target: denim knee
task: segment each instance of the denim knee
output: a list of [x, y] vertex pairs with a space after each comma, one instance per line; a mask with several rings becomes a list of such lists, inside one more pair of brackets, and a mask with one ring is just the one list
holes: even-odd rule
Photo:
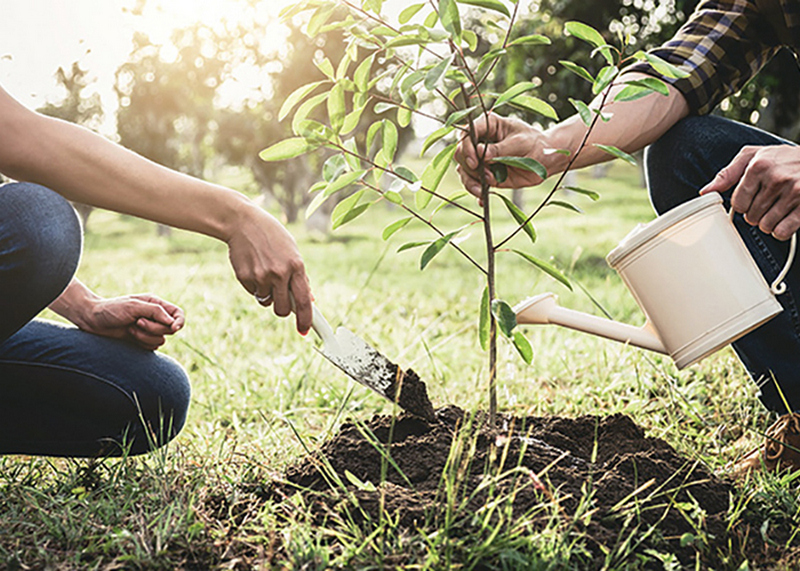
[[0, 216], [0, 236], [2, 240], [0, 251], [0, 271], [12, 273], [11, 277], [27, 291], [42, 288], [41, 295], [48, 299], [45, 305], [57, 297], [71, 280], [79, 263], [82, 246], [82, 234], [77, 214], [67, 200], [47, 188], [31, 183], [10, 183], [0, 187], [0, 202], [3, 212]]
[[135, 454], [144, 453], [156, 447], [161, 447], [176, 437], [185, 424], [191, 396], [191, 389], [188, 377], [182, 366], [172, 359], [154, 352], [154, 359], [148, 365], [148, 387], [142, 391], [142, 386], [132, 395], [145, 426], [138, 425], [146, 430], [146, 435], [135, 435], [130, 453]]

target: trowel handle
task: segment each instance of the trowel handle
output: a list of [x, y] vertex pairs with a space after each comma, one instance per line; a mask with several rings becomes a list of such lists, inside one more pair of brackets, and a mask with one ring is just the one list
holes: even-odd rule
[[[333, 330], [321, 312], [316, 305], [312, 303], [312, 328], [322, 341], [325, 344], [334, 342], [335, 339]], [[294, 296], [290, 293], [290, 298], [291, 308], [293, 312], [297, 311]]]
[[334, 342], [334, 332], [333, 330], [321, 312], [314, 303], [312, 306], [313, 314], [312, 323], [312, 327], [324, 344], [326, 344]]

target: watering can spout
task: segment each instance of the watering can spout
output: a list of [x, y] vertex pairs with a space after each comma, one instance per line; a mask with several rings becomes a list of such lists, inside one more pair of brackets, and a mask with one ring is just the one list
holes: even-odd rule
[[565, 308], [558, 305], [557, 297], [552, 292], [535, 296], [523, 301], [513, 308], [516, 315], [518, 324], [555, 324], [664, 354], [669, 353], [649, 322], [641, 327], [637, 327]]

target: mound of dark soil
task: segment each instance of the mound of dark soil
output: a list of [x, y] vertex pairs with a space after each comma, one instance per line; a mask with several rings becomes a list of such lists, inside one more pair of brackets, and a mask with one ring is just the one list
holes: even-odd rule
[[[631, 549], [638, 552], [651, 548], [678, 554], [686, 563], [695, 556], [694, 544], [705, 534], [703, 551], [714, 554], [714, 541], [722, 546], [731, 540], [726, 531], [725, 517], [728, 510], [730, 485], [715, 476], [699, 463], [681, 456], [663, 440], [648, 437], [629, 417], [620, 414], [604, 417], [502, 417], [493, 428], [481, 417], [471, 418], [455, 406], [439, 409], [431, 421], [411, 415], [376, 416], [364, 424], [345, 423], [335, 437], [324, 443], [315, 454], [287, 470], [285, 483], [274, 490], [282, 495], [298, 490], [307, 495], [308, 504], [326, 512], [356, 499], [357, 510], [349, 509], [352, 518], [377, 521], [381, 508], [408, 529], [441, 525], [446, 511], [464, 526], [491, 501], [510, 507], [515, 518], [524, 516], [543, 527], [557, 518], [569, 521], [591, 551], [599, 555], [627, 537], [643, 539]], [[340, 493], [345, 486], [350, 495]], [[456, 484], [445, 486], [445, 479]]]

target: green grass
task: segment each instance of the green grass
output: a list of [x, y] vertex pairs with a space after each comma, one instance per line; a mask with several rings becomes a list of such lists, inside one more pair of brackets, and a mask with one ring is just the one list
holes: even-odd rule
[[[526, 553], [529, 568], [569, 567], [571, 558], [581, 558], [581, 546], [564, 543], [556, 527], [534, 535], [519, 526], [510, 531], [448, 542], [445, 535], [391, 536], [391, 521], [372, 536], [342, 520], [321, 526], [305, 517], [303, 507], [262, 502], [258, 492], [268, 479], [333, 433], [344, 418], [392, 412], [392, 405], [352, 383], [313, 350], [315, 339], [297, 336], [290, 320], [279, 320], [259, 306], [235, 281], [223, 244], [176, 230], [170, 238], [158, 238], [151, 223], [98, 211], [92, 215], [79, 277], [105, 297], [149, 290], [186, 308], [188, 326], [162, 350], [185, 365], [192, 379], [193, 395], [186, 429], [168, 448], [141, 459], [89, 462], [17, 457], [0, 458], [0, 568], [156, 568], [195, 567], [316, 569], [390, 564], [392, 554], [410, 553], [421, 567], [443, 569], [457, 561], [500, 567], [500, 553]], [[470, 411], [486, 407], [486, 363], [477, 341], [477, 309], [482, 286], [478, 274], [452, 250], [445, 251], [422, 273], [418, 271], [419, 250], [394, 254], [403, 242], [432, 236], [417, 225], [383, 243], [377, 236], [397, 214], [381, 205], [327, 238], [307, 233], [301, 225], [290, 229], [298, 238], [319, 307], [333, 324], [344, 324], [401, 366], [414, 368], [427, 383], [434, 405], [455, 404]], [[680, 373], [667, 358], [560, 328], [524, 328], [536, 352], [533, 366], [525, 366], [509, 344], [501, 344], [498, 389], [500, 408], [517, 413], [567, 415], [624, 413], [687, 456], [719, 470], [743, 449], [757, 444], [770, 420], [733, 352], [729, 348]], [[602, 193], [598, 203], [574, 196], [584, 215], [550, 207], [535, 223], [540, 237], [532, 253], [555, 263], [616, 317], [639, 324], [643, 319], [630, 296], [603, 257], [636, 225], [653, 217], [636, 171], [616, 165], [608, 178], [594, 180], [584, 173], [579, 184]], [[598, 312], [581, 287], [571, 291], [512, 256], [500, 260], [499, 295], [512, 304], [536, 293], [555, 291], [565, 306]], [[741, 491], [741, 512], [767, 505], [772, 521], [798, 521], [795, 480], [760, 476]], [[465, 247], [480, 257], [480, 232], [475, 228]], [[462, 224], [451, 208], [440, 213], [442, 224]], [[789, 555], [800, 543], [794, 536], [781, 548]], [[543, 190], [530, 190], [531, 203]]]

